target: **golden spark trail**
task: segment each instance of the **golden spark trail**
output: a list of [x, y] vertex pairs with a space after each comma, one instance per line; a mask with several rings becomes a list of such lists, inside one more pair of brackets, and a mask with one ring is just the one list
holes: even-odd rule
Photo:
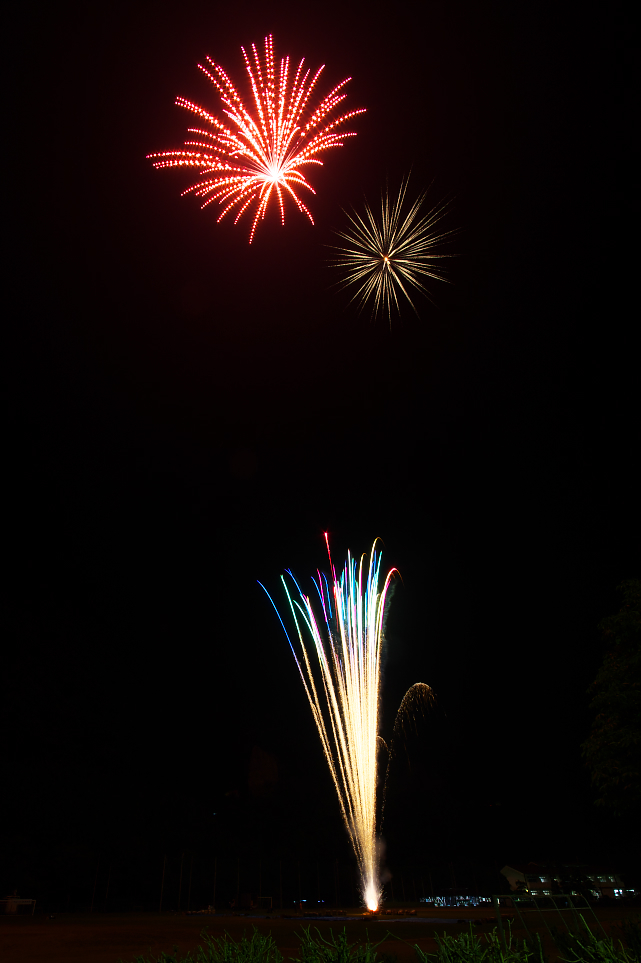
[[[281, 616], [272, 600], [296, 660], [339, 800], [341, 810], [359, 865], [363, 898], [368, 909], [377, 910], [381, 894], [376, 823], [377, 750], [382, 634], [386, 597], [395, 568], [389, 571], [380, 590], [381, 554], [375, 551], [376, 541], [372, 547], [367, 572], [365, 555], [358, 562], [349, 555], [341, 575], [337, 576], [330, 559], [332, 575], [331, 590], [326, 577], [319, 572], [314, 582], [323, 612], [323, 621], [317, 619], [310, 598], [303, 593], [291, 572], [287, 572], [296, 588], [298, 597], [293, 598], [286, 579], [281, 576], [296, 628], [301, 655], [297, 655]], [[313, 676], [310, 655], [304, 639], [304, 631], [310, 635], [320, 669], [322, 688], [320, 693]]]
[[437, 263], [449, 255], [439, 253], [439, 245], [457, 231], [436, 232], [434, 227], [443, 218], [449, 202], [441, 203], [424, 216], [419, 215], [426, 194], [417, 198], [404, 216], [403, 211], [408, 182], [407, 178], [403, 183], [396, 198], [392, 199], [388, 191], [382, 196], [379, 216], [365, 201], [365, 218], [355, 211], [348, 215], [350, 224], [346, 231], [336, 233], [348, 246], [335, 247], [340, 256], [331, 265], [341, 270], [344, 276], [340, 286], [358, 285], [353, 300], [359, 298], [362, 307], [368, 302], [372, 302], [372, 315], [386, 314], [391, 325], [392, 314], [400, 312], [399, 295], [403, 296], [417, 314], [411, 295], [413, 289], [421, 292], [429, 298], [429, 294], [423, 282], [425, 278], [447, 281], [443, 267]]
[[322, 164], [317, 155], [331, 148], [343, 146], [345, 138], [356, 136], [354, 132], [340, 131], [340, 126], [365, 110], [361, 109], [336, 115], [336, 109], [346, 96], [343, 89], [351, 78], [346, 78], [315, 106], [313, 97], [323, 66], [312, 76], [301, 60], [292, 80], [289, 57], [280, 60], [280, 70], [276, 69], [272, 35], [265, 38], [265, 50], [262, 62], [254, 43], [250, 55], [241, 47], [253, 98], [253, 107], [247, 107], [223, 68], [207, 57], [208, 67], [198, 66], [218, 91], [226, 120], [222, 120], [183, 97], [177, 97], [176, 104], [196, 116], [207, 128], [188, 128], [195, 139], [186, 141], [184, 147], [193, 148], [147, 155], [157, 168], [200, 168], [201, 179], [184, 191], [205, 199], [202, 208], [216, 200], [222, 208], [218, 222], [233, 208], [236, 224], [244, 212], [254, 203], [254, 215], [249, 239], [251, 243], [259, 221], [264, 218], [270, 199], [277, 198], [283, 225], [285, 220], [284, 197], [290, 196], [300, 211], [314, 223], [311, 214], [298, 195], [301, 188], [315, 193], [300, 169], [303, 165]]

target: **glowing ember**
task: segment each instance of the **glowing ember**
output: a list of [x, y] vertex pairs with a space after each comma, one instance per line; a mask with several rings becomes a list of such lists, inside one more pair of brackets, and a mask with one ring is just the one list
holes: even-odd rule
[[184, 142], [188, 149], [148, 155], [156, 168], [200, 168], [202, 178], [182, 193], [205, 198], [202, 208], [216, 200], [223, 207], [218, 222], [231, 210], [235, 211], [235, 222], [254, 204], [254, 215], [249, 239], [251, 244], [258, 222], [264, 217], [270, 198], [277, 197], [283, 225], [284, 221], [284, 195], [290, 195], [300, 211], [305, 213], [313, 224], [312, 215], [297, 194], [301, 187], [315, 193], [300, 169], [305, 164], [322, 164], [317, 155], [331, 148], [342, 146], [345, 138], [355, 136], [354, 132], [341, 132], [337, 129], [352, 117], [364, 112], [363, 109], [336, 115], [336, 109], [346, 96], [341, 91], [351, 78], [346, 78], [314, 107], [312, 96], [324, 66], [319, 67], [312, 79], [302, 59], [292, 81], [289, 58], [281, 59], [278, 73], [275, 64], [272, 35], [265, 38], [265, 53], [262, 63], [254, 43], [251, 48], [252, 58], [242, 49], [253, 97], [253, 106], [248, 109], [223, 68], [206, 57], [211, 69], [198, 65], [218, 91], [227, 120], [220, 120], [201, 107], [181, 97], [176, 98], [176, 104], [186, 109], [208, 125], [207, 129], [189, 128], [189, 132], [198, 138]]
[[[313, 581], [321, 604], [325, 626], [317, 620], [310, 598], [303, 593], [292, 574], [288, 572], [299, 598], [292, 599], [287, 581], [281, 577], [296, 627], [302, 660], [298, 657], [280, 615], [276, 610], [297, 663], [339, 799], [341, 810], [360, 868], [363, 899], [369, 911], [377, 911], [381, 895], [376, 824], [376, 799], [379, 689], [383, 618], [387, 592], [395, 568], [386, 575], [382, 590], [378, 588], [382, 555], [376, 552], [374, 543], [366, 573], [363, 555], [358, 563], [349, 554], [343, 571], [338, 579], [330, 558], [332, 581], [331, 589], [325, 576], [320, 573]], [[303, 627], [310, 633], [320, 668], [324, 698], [320, 698], [312, 673], [308, 652], [303, 639]]]

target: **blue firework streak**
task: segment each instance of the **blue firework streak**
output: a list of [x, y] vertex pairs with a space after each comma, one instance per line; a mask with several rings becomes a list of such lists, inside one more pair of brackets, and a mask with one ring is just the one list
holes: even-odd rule
[[[377, 909], [381, 895], [376, 828], [376, 802], [379, 692], [383, 623], [387, 593], [396, 568], [389, 570], [380, 589], [382, 557], [374, 542], [367, 565], [364, 554], [358, 561], [349, 554], [343, 570], [338, 577], [330, 556], [331, 580], [318, 571], [313, 581], [323, 616], [317, 617], [310, 597], [305, 594], [290, 571], [281, 578], [295, 628], [295, 644], [274, 601], [261, 583], [277, 613], [295, 658], [338, 796], [341, 810], [360, 868], [363, 899], [370, 911]], [[312, 673], [311, 658], [304, 638], [309, 636], [321, 671], [322, 691], [320, 695]]]

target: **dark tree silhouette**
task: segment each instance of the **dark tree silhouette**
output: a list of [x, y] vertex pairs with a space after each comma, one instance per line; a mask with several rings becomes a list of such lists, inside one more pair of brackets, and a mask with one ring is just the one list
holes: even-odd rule
[[618, 614], [604, 619], [600, 624], [607, 647], [602, 665], [589, 691], [593, 696], [590, 706], [597, 712], [588, 739], [582, 744], [582, 751], [597, 793], [596, 804], [610, 807], [618, 813], [632, 812], [641, 805], [641, 579], [627, 579], [619, 587], [624, 596], [624, 603]]

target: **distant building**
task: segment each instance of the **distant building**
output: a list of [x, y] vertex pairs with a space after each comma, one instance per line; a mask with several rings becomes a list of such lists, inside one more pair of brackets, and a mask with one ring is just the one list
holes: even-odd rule
[[492, 898], [488, 896], [479, 896], [475, 894], [465, 893], [459, 893], [457, 894], [449, 894], [431, 897], [421, 897], [418, 902], [437, 907], [474, 907], [492, 904]]
[[605, 897], [616, 898], [634, 895], [634, 891], [625, 889], [620, 874], [612, 869], [598, 866], [559, 864], [552, 866], [532, 862], [513, 866], [506, 865], [499, 871], [507, 879], [513, 892], [526, 892], [535, 895], [551, 895], [564, 891], [570, 894], [588, 891], [595, 898]]

